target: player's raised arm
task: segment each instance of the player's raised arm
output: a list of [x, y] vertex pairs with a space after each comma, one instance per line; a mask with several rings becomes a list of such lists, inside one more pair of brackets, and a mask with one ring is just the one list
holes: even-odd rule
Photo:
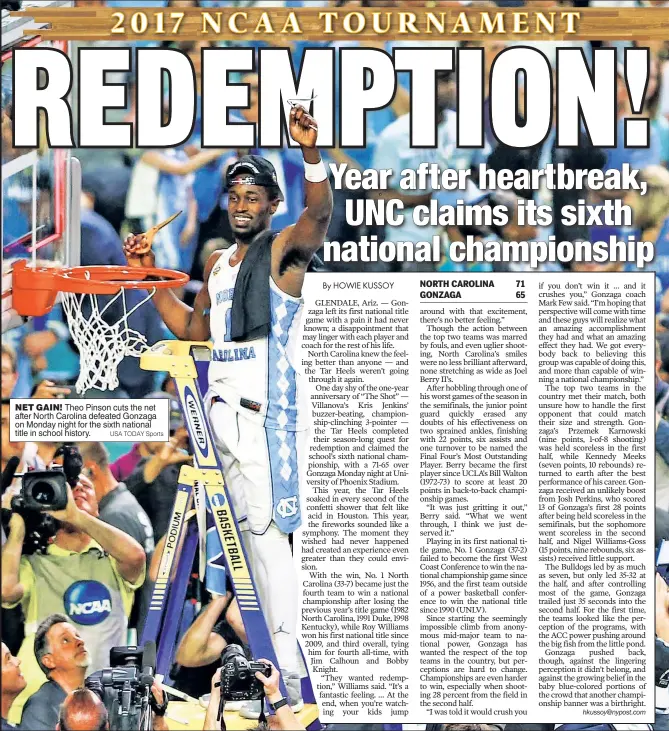
[[[210, 302], [207, 282], [215, 261], [219, 258], [220, 252], [214, 252], [210, 257], [205, 268], [204, 277], [204, 283], [197, 295], [192, 308], [182, 302], [171, 289], [160, 289], [156, 290], [153, 301], [161, 317], [170, 331], [180, 340], [204, 341], [210, 338], [209, 314]], [[124, 252], [129, 265], [133, 267], [155, 267], [155, 257], [151, 250], [146, 251], [145, 234], [131, 235], [126, 238], [124, 245]]]
[[281, 269], [285, 269], [285, 265], [293, 266], [302, 264], [305, 270], [314, 253], [322, 247], [329, 224], [333, 208], [333, 198], [326, 168], [316, 147], [318, 133], [316, 121], [298, 104], [290, 111], [289, 129], [291, 137], [301, 145], [305, 168], [305, 180], [306, 206], [295, 225], [286, 229], [280, 236], [277, 242], [282, 248], [282, 262]]

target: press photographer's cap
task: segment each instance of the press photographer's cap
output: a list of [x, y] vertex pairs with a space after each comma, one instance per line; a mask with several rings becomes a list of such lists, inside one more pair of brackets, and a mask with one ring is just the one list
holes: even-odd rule
[[267, 187], [276, 187], [278, 191], [278, 196], [281, 201], [285, 199], [278, 185], [278, 180], [274, 166], [266, 159], [257, 155], [245, 155], [229, 167], [226, 176], [226, 188], [228, 189], [235, 184], [252, 185]]

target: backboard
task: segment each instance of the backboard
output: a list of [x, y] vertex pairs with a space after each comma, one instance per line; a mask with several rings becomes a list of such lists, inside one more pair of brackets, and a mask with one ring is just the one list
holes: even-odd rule
[[[18, 259], [27, 259], [32, 266], [44, 263], [55, 265], [77, 265], [79, 261], [69, 236], [70, 184], [71, 167], [69, 150], [48, 149], [45, 139], [38, 149], [16, 149], [12, 143], [12, 75], [13, 53], [15, 49], [39, 46], [52, 46], [67, 51], [67, 42], [44, 41], [39, 35], [40, 26], [28, 18], [13, 18], [3, 9], [2, 14], [2, 52], [1, 56], [2, 106], [2, 253], [2, 296], [3, 330], [7, 329], [5, 312], [11, 309], [11, 265]], [[63, 0], [39, 4], [68, 5], [73, 4]], [[24, 10], [37, 3], [28, 1], [23, 3]], [[30, 35], [24, 35], [25, 30], [30, 31]]]

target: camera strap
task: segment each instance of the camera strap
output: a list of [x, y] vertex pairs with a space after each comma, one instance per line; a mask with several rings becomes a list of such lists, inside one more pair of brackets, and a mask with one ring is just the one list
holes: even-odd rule
[[[220, 723], [220, 727], [222, 731], [226, 731], [226, 727], [224, 717], [224, 711], [225, 699], [221, 691], [218, 710], [217, 719]], [[214, 683], [214, 687], [219, 688], [221, 687], [221, 682], [219, 681]]]
[[[225, 699], [221, 693], [217, 718], [220, 723], [221, 731], [226, 731], [226, 727], [224, 714]], [[267, 720], [265, 714], [265, 698], [262, 699], [260, 713], [258, 720], [259, 724], [264, 724]], [[214, 687], [220, 688], [221, 685], [220, 681], [214, 684]]]

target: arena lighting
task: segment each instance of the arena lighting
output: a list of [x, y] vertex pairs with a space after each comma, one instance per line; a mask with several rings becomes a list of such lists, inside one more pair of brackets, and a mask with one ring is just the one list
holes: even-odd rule
[[[457, 107], [457, 145], [468, 147], [484, 146], [484, 96], [483, 49], [418, 48], [396, 49], [392, 55], [375, 48], [341, 48], [337, 60], [334, 49], [306, 49], [299, 70], [294, 68], [289, 49], [203, 48], [201, 70], [201, 115], [203, 147], [280, 147], [287, 139], [285, 127], [291, 100], [304, 98], [318, 124], [319, 146], [365, 147], [366, 143], [366, 112], [389, 106], [395, 95], [400, 73], [410, 76], [411, 106], [410, 146], [430, 149], [438, 145], [437, 130], [443, 108]], [[20, 147], [38, 146], [39, 108], [46, 111], [48, 144], [55, 147], [176, 147], [190, 137], [196, 114], [198, 89], [196, 75], [189, 56], [176, 49], [140, 48], [133, 60], [131, 48], [79, 48], [77, 93], [86, 97], [86, 105], [79, 104], [78, 138], [75, 142], [73, 118], [68, 96], [73, 85], [73, 65], [62, 51], [37, 47], [14, 52], [14, 145]], [[537, 48], [511, 47], [499, 53], [490, 71], [490, 120], [495, 136], [506, 145], [525, 148], [545, 141], [555, 119], [560, 146], [578, 146], [579, 131], [584, 128], [595, 146], [611, 147], [615, 145], [617, 65], [614, 49], [596, 49], [591, 70], [580, 48], [558, 48], [557, 72], [554, 77], [549, 60]], [[134, 122], [105, 123], [105, 109], [129, 107], [129, 84], [105, 83], [107, 71], [134, 72], [137, 115]], [[229, 122], [229, 113], [249, 106], [249, 87], [230, 78], [255, 69], [259, 75], [259, 123]], [[643, 98], [647, 73], [647, 49], [631, 49], [628, 53], [625, 73], [631, 99]], [[648, 133], [647, 124], [628, 118], [627, 143], [642, 147]], [[508, 100], [518, 97], [521, 84], [526, 94], [522, 121]], [[48, 73], [48, 83], [40, 88], [36, 79]], [[169, 77], [167, 93], [162, 82]]]

